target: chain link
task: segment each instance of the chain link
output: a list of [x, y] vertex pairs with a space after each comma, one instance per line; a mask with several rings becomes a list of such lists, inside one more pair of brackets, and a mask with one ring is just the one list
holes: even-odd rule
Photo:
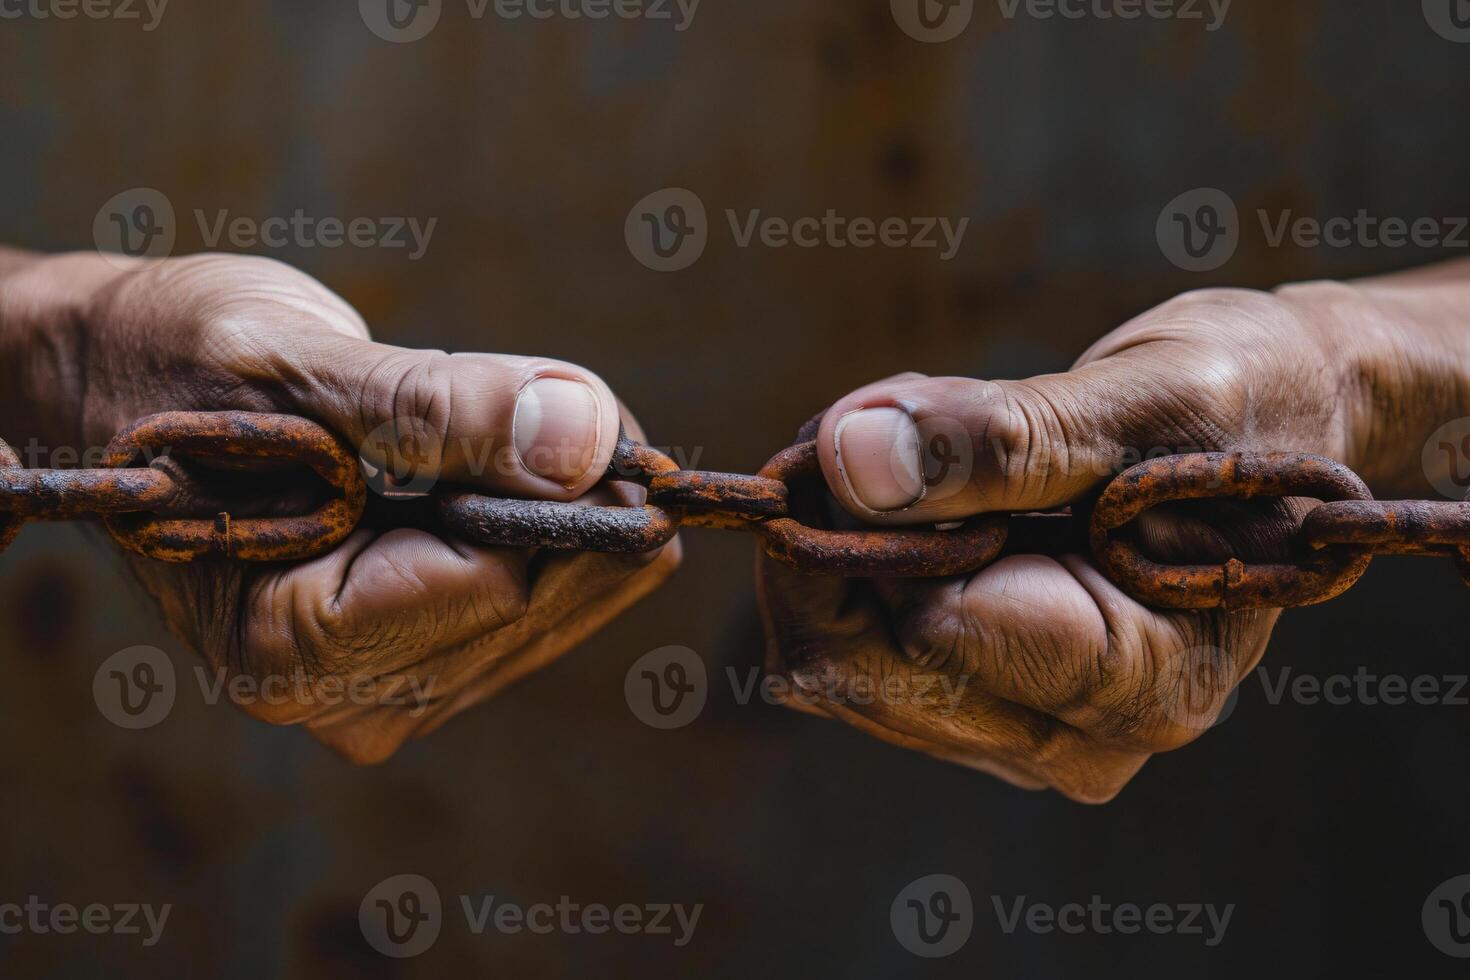
[[[780, 452], [755, 475], [686, 470], [654, 448], [621, 438], [605, 479], [644, 487], [646, 504], [620, 507], [499, 498], [457, 489], [433, 494], [438, 519], [452, 534], [485, 544], [616, 553], [644, 553], [666, 544], [683, 526], [751, 531], [767, 554], [803, 572], [864, 577], [934, 577], [971, 573], [1010, 553], [1091, 552], [1105, 574], [1131, 596], [1154, 607], [1176, 609], [1293, 607], [1325, 601], [1352, 587], [1376, 555], [1428, 555], [1453, 557], [1470, 585], [1470, 503], [1439, 501], [1376, 501], [1358, 476], [1342, 464], [1312, 454], [1193, 454], [1158, 458], [1136, 465], [1110, 481], [1091, 507], [1045, 514], [987, 514], [949, 525], [919, 528], [828, 527], [831, 516], [814, 442], [802, 442]], [[26, 521], [99, 518], [118, 543], [141, 555], [174, 563], [215, 557], [249, 561], [299, 561], [327, 552], [352, 532], [364, 514], [367, 487], [357, 461], [345, 445], [320, 425], [298, 417], [235, 412], [197, 413], [171, 412], [142, 418], [113, 438], [98, 469], [26, 469], [12, 449], [0, 441], [0, 549], [6, 548]], [[1186, 500], [1288, 498], [1322, 501], [1305, 515], [1287, 546], [1288, 559], [1270, 563], [1165, 564], [1148, 556], [1141, 540], [1139, 520], [1156, 507]], [[317, 476], [317, 493], [293, 513], [267, 513], [285, 502], [265, 500], [238, 475], [265, 460], [307, 468]]]

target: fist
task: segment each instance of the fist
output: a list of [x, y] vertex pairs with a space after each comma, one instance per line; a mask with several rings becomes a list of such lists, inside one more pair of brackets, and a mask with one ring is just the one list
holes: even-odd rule
[[[374, 469], [412, 475], [416, 488], [444, 481], [498, 495], [569, 501], [587, 498], [608, 465], [622, 424], [637, 437], [639, 428], [600, 378], [580, 366], [543, 358], [412, 350], [373, 343], [358, 312], [319, 283], [281, 263], [247, 256], [202, 255], [134, 265], [119, 274], [99, 272], [97, 257], [72, 256], [40, 262], [12, 283], [7, 295], [15, 302], [46, 292], [49, 276], [88, 280], [93, 287], [77, 311], [76, 345], [55, 373], [74, 382], [78, 397], [53, 420], [60, 441], [103, 446], [116, 431], [143, 415], [166, 410], [237, 410], [302, 415], [330, 428]], [[242, 675], [250, 680], [238, 689], [261, 692], [241, 706], [271, 723], [298, 724], [354, 761], [371, 763], [566, 652], [664, 580], [678, 562], [678, 544], [641, 556], [550, 554], [481, 546], [409, 527], [362, 527], [326, 555], [292, 566], [215, 562], [175, 565], [128, 557], [175, 632], [232, 683]], [[602, 503], [637, 503], [622, 486], [593, 493]]]
[[[1121, 592], [1081, 554], [1014, 555], [962, 579], [857, 581], [800, 574], [762, 557], [759, 578], [769, 642], [767, 667], [791, 680], [794, 704], [842, 720], [888, 741], [974, 767], [1028, 788], [1051, 787], [1079, 801], [1100, 802], [1113, 798], [1152, 754], [1181, 747], [1211, 725], [1231, 692], [1262, 656], [1279, 610], [1171, 612], [1148, 609]], [[827, 410], [816, 437], [825, 481], [840, 507], [868, 524], [893, 525], [957, 521], [980, 513], [1046, 510], [1081, 501], [1126, 467], [1152, 455], [1208, 451], [1310, 451], [1352, 463], [1359, 448], [1352, 434], [1353, 359], [1328, 326], [1289, 294], [1212, 291], [1183, 296], [1128, 324], [1098, 343], [1067, 373], [1013, 382], [901, 375], [852, 392]], [[1235, 502], [1151, 512], [1141, 534], [1147, 550], [1160, 561], [1262, 560], [1276, 555], [1295, 525], [1290, 501]]]

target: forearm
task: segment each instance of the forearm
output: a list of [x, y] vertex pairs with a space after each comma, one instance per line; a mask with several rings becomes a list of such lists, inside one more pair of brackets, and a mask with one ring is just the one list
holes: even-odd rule
[[[121, 274], [122, 269], [93, 252], [45, 255], [0, 248], [0, 436], [22, 452], [26, 465], [48, 465], [50, 451], [65, 445], [80, 453], [85, 447], [77, 446], [86, 387], [82, 364], [88, 308], [97, 292]], [[43, 447], [37, 453], [26, 453], [26, 445]]]
[[1424, 443], [1440, 425], [1470, 415], [1470, 260], [1460, 260], [1396, 274], [1344, 283], [1304, 283], [1282, 287], [1276, 293], [1330, 338], [1329, 347], [1340, 352], [1349, 454], [1345, 462], [1354, 467], [1379, 495], [1425, 496], [1429, 491], [1421, 460]]

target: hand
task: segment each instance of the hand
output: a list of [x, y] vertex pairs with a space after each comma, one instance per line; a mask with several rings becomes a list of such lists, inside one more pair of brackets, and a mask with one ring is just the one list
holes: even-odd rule
[[[825, 480], [841, 507], [867, 523], [887, 525], [951, 521], [986, 512], [1042, 510], [1076, 502], [1149, 453], [1306, 450], [1347, 462], [1374, 483], [1400, 483], [1419, 468], [1419, 446], [1437, 425], [1466, 412], [1445, 395], [1464, 374], [1466, 322], [1456, 313], [1453, 331], [1428, 325], [1426, 293], [1385, 282], [1352, 287], [1321, 283], [1267, 293], [1221, 290], [1185, 295], [1131, 322], [1094, 345], [1068, 373], [1012, 382], [902, 375], [854, 391], [827, 410], [816, 436]], [[1207, 729], [1264, 651], [1279, 610], [1170, 612], [1145, 608], [1120, 591], [1081, 554], [1007, 557], [965, 579], [853, 581], [802, 575], [762, 556], [759, 577], [769, 641], [767, 668], [790, 677], [795, 705], [838, 718], [885, 740], [978, 768], [1027, 788], [1051, 787], [1078, 801], [1110, 800], [1154, 753], [1181, 747]], [[1291, 503], [1227, 506], [1238, 520], [1222, 524], [1154, 512], [1142, 538], [1158, 560], [1269, 559], [1295, 526]]]
[[[203, 254], [115, 270], [94, 255], [43, 259], [11, 273], [0, 292], [0, 322], [6, 329], [0, 360], [9, 365], [38, 432], [9, 431], [8, 439], [39, 434], [63, 445], [102, 446], [124, 425], [158, 410], [232, 410], [297, 414], [323, 423], [371, 461], [402, 473], [396, 439], [380, 436], [409, 429], [441, 459], [427, 474], [421, 459], [415, 472], [498, 494], [570, 501], [586, 495], [609, 465], [621, 421], [636, 438], [642, 435], [602, 380], [581, 367], [543, 358], [410, 350], [373, 343], [357, 311], [310, 277], [272, 260]], [[666, 579], [680, 559], [677, 542], [644, 557], [552, 553], [485, 547], [407, 528], [375, 531], [360, 527], [330, 554], [288, 567], [211, 562], [177, 566], [129, 556], [133, 567], [178, 635], [216, 668], [261, 684], [245, 710], [274, 723], [297, 724], [356, 762], [374, 762], [569, 650]]]

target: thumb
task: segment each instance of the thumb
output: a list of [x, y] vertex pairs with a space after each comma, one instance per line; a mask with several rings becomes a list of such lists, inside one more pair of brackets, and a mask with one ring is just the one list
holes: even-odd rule
[[598, 376], [576, 365], [545, 358], [405, 349], [333, 332], [294, 337], [289, 354], [273, 358], [270, 370], [292, 410], [320, 420], [357, 447], [368, 470], [381, 469], [389, 486], [425, 491], [440, 479], [513, 495], [558, 500], [574, 500], [598, 481], [610, 462], [619, 434], [619, 406], [608, 386]]
[[1160, 408], [1181, 402], [1154, 362], [1124, 352], [1065, 373], [1018, 381], [987, 381], [963, 378], [926, 378], [883, 381], [855, 391], [834, 404], [823, 419], [817, 437], [820, 462], [830, 490], [848, 511], [867, 522], [897, 524], [955, 520], [986, 512], [1053, 508], [1072, 502], [1113, 475], [1140, 433], [1165, 445], [1177, 428]]

